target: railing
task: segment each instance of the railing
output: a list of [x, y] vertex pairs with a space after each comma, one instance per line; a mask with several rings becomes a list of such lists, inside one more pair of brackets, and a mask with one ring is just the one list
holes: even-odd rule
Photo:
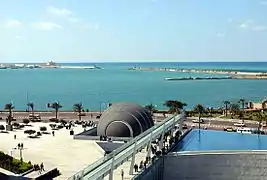
[[207, 151], [187, 151], [173, 152], [169, 154], [172, 155], [199, 155], [203, 154], [201, 155], [210, 154], [267, 154], [267, 150], [209, 150]]
[[111, 166], [116, 167], [123, 163], [127, 158], [132, 157], [133, 153], [134, 153], [146, 146], [146, 145], [150, 140], [152, 136], [153, 140], [160, 136], [164, 130], [171, 128], [174, 124], [175, 124], [185, 117], [185, 116], [184, 112], [183, 114], [173, 116], [166, 119], [161, 123], [159, 124], [154, 126], [138, 136], [134, 138], [125, 144], [106, 156], [105, 156], [96, 162], [88, 166], [71, 177], [67, 179], [69, 180], [73, 180], [77, 178], [75, 177], [83, 177], [84, 179], [88, 179], [93, 180], [98, 179], [106, 175], [110, 172]]

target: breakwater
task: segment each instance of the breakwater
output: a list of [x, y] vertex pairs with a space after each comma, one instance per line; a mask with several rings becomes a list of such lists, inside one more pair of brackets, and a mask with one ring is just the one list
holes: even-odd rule
[[228, 79], [232, 79], [232, 77], [183, 77], [179, 78], [165, 78], [165, 80], [171, 81], [175, 81], [190, 80], [219, 80]]
[[236, 76], [220, 77], [186, 77], [170, 78], [165, 78], [165, 80], [170, 81], [175, 81], [192, 80], [218, 80], [235, 79], [243, 79], [260, 80], [267, 80], [267, 75], [234, 75]]
[[214, 74], [227, 74], [232, 76], [236, 75], [245, 76], [243, 75], [253, 76], [257, 75], [258, 76], [267, 76], [267, 72], [243, 72], [235, 70], [223, 69], [193, 69], [175, 68], [163, 68], [149, 67], [145, 68], [141, 67], [132, 67], [134, 68], [130, 68], [127, 70], [136, 71], [159, 71], [170, 72], [187, 73], [197, 73]]

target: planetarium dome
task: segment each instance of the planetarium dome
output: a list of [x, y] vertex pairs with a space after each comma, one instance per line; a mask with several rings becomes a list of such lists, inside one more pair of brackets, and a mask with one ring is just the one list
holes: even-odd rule
[[153, 126], [154, 124], [153, 120], [150, 113], [144, 108], [138, 105], [133, 103], [123, 102], [124, 103], [119, 103], [113, 104], [103, 113], [99, 121], [97, 129], [97, 134], [98, 136], [102, 135], [112, 137], [134, 137], [138, 135]]

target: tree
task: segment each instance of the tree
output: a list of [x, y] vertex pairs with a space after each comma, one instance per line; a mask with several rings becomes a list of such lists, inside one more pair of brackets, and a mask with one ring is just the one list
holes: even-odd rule
[[[238, 101], [241, 105], [242, 109], [242, 114], [240, 111], [240, 115], [241, 113], [243, 116], [245, 107], [246, 100], [245, 99], [241, 99]], [[244, 119], [242, 117], [242, 123], [244, 123]]]
[[33, 102], [29, 102], [27, 105], [31, 110], [33, 117], [34, 115], [34, 103]]
[[7, 110], [8, 110], [9, 114], [7, 120], [8, 125], [11, 125], [12, 119], [13, 119], [12, 114], [12, 110], [15, 108], [12, 103], [8, 103], [10, 104], [6, 104], [4, 109]]
[[233, 103], [235, 104], [230, 104], [230, 111], [232, 115], [235, 115], [240, 113], [240, 108], [239, 104], [237, 104]]
[[50, 108], [54, 109], [56, 114], [56, 117], [54, 118], [58, 119], [58, 113], [59, 109], [63, 107], [59, 102], [54, 102], [54, 104], [53, 102], [51, 106], [50, 104]]
[[223, 102], [224, 106], [225, 104], [225, 116], [227, 116], [228, 106], [230, 105], [230, 101], [226, 101], [228, 100], [224, 101]]
[[0, 130], [1, 132], [5, 130], [5, 129], [4, 125], [0, 125]]
[[264, 113], [260, 111], [259, 110], [257, 114], [258, 126], [258, 132], [260, 135], [260, 130], [262, 126], [262, 122], [264, 118]]
[[81, 113], [83, 109], [83, 107], [82, 103], [77, 103], [73, 105], [73, 109], [75, 112], [79, 112], [78, 113], [79, 120], [81, 120]]
[[200, 124], [201, 120], [200, 122], [202, 114], [205, 112], [205, 107], [203, 105], [199, 104], [198, 104], [194, 107], [194, 111], [198, 113], [198, 117], [199, 119], [198, 123], [199, 125], [199, 130], [200, 128]]
[[244, 99], [240, 99], [238, 102], [240, 103], [243, 111], [244, 111], [245, 107], [246, 100]]
[[155, 105], [151, 104], [149, 104], [144, 107], [144, 108], [151, 113], [151, 116], [156, 110], [156, 109]]
[[187, 107], [187, 104], [180, 101], [174, 100], [167, 100], [166, 102], [165, 100], [164, 106], [165, 106], [169, 108], [169, 112], [172, 113], [179, 113], [181, 109], [182, 110], [186, 105]]

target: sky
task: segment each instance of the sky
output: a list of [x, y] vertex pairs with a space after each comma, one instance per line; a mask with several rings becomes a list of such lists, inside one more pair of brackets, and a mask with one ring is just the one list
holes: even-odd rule
[[144, 62], [167, 61], [256, 61], [267, 61], [267, 0], [9, 0], [0, 2], [0, 63], [33, 62], [45, 62], [51, 60], [58, 62]]

